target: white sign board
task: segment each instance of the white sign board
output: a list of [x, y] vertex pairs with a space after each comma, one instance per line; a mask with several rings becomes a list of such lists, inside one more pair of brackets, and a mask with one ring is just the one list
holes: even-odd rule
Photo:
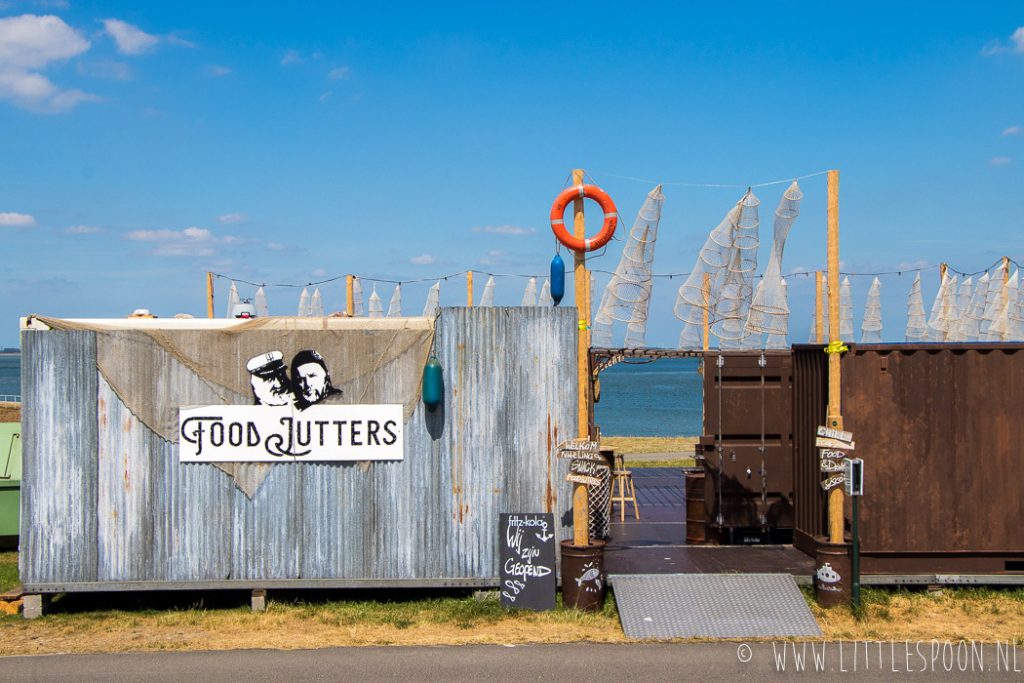
[[847, 442], [853, 442], [853, 436], [852, 432], [844, 431], [823, 426], [818, 426], [816, 436], [825, 437]]
[[313, 404], [301, 410], [293, 406], [245, 405], [221, 405], [181, 408], [179, 412], [179, 461], [184, 462], [274, 462], [403, 460], [403, 405], [347, 405]]
[[817, 436], [816, 439], [815, 446], [819, 448], [841, 450], [855, 450], [855, 442], [849, 442], [838, 440], [833, 438]]

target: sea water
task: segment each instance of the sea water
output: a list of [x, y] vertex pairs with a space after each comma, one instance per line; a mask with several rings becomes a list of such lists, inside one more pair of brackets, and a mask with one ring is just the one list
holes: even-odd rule
[[[595, 408], [595, 419], [605, 436], [691, 436], [700, 434], [702, 421], [702, 379], [698, 371], [698, 360], [691, 358], [661, 359], [650, 363], [622, 362], [600, 373], [601, 397]], [[20, 354], [0, 354], [0, 394], [20, 395]]]
[[600, 373], [600, 401], [595, 404], [595, 420], [605, 436], [691, 436], [700, 434], [702, 426], [702, 378], [698, 371], [699, 361], [694, 358], [673, 358], [648, 362], [628, 361], [617, 364]]
[[20, 366], [21, 358], [20, 354], [0, 354], [0, 395], [10, 395], [19, 396], [21, 393], [20, 380]]

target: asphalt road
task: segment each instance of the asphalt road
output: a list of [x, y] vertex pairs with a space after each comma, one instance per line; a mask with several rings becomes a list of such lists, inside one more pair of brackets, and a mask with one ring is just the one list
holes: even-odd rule
[[[580, 643], [552, 645], [429, 647], [376, 647], [289, 651], [249, 650], [206, 652], [58, 655], [0, 658], [0, 681], [225, 681], [294, 681], [349, 680], [367, 683], [382, 681], [485, 681], [491, 683], [519, 681], [645, 681], [734, 681], [785, 680], [811, 681], [968, 680], [1024, 680], [1024, 644], [1015, 653], [1008, 645], [998, 654], [994, 646], [958, 656], [955, 642], [948, 650], [925, 641], [918, 649], [915, 643], [857, 644], [845, 643], [842, 661], [838, 643], [807, 643], [754, 643], [748, 646], [738, 643], [638, 644], [617, 645]], [[793, 657], [801, 650], [805, 657], [800, 671]], [[787, 652], [784, 668], [779, 658], [783, 649]], [[819, 669], [816, 673], [814, 652], [818, 654]], [[855, 653], [858, 660], [856, 671], [852, 659]]]

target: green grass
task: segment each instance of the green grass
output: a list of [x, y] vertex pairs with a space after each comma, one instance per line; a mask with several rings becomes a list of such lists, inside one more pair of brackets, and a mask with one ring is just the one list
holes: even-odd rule
[[0, 593], [5, 592], [20, 584], [18, 570], [18, 554], [15, 550], [8, 552], [0, 552]]

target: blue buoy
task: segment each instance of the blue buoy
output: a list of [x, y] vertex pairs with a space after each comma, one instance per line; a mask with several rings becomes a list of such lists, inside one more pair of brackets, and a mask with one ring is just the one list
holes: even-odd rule
[[565, 291], [565, 263], [557, 252], [551, 262], [550, 273], [550, 293], [556, 307], [563, 298]]
[[443, 370], [435, 355], [432, 354], [429, 358], [423, 371], [422, 392], [423, 401], [429, 410], [435, 409], [443, 401], [444, 391]]

